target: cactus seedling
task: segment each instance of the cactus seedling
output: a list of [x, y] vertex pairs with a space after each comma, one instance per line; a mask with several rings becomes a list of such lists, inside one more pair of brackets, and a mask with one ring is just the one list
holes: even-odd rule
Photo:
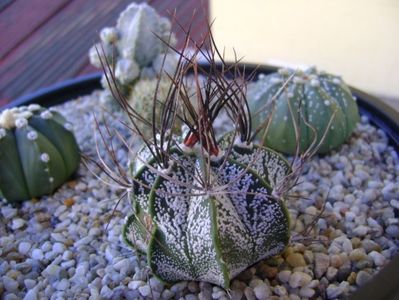
[[[195, 55], [203, 50], [199, 47], [192, 57], [186, 57], [183, 50], [164, 105], [160, 108], [153, 104], [152, 139], [141, 135], [146, 146], [132, 159], [131, 174], [121, 172], [119, 177], [109, 173], [109, 166], [103, 167], [113, 179], [127, 190], [131, 197], [133, 212], [127, 219], [123, 233], [124, 238], [129, 245], [147, 255], [148, 263], [155, 275], [167, 282], [186, 280], [206, 281], [228, 288], [231, 279], [251, 265], [262, 259], [281, 252], [289, 241], [289, 218], [284, 202], [291, 170], [290, 166], [282, 156], [272, 150], [253, 144], [251, 137], [250, 113], [245, 97], [243, 85], [239, 80], [226, 80], [225, 72], [238, 73], [226, 66], [223, 71], [218, 70], [214, 61], [215, 49], [204, 51], [210, 64], [210, 71], [203, 70], [196, 62]], [[239, 131], [227, 133], [221, 141], [216, 141], [213, 124], [222, 109], [226, 110]], [[195, 102], [191, 101], [186, 89], [184, 79], [188, 72], [193, 72], [196, 90]], [[138, 132], [137, 115], [122, 97], [118, 99]], [[173, 125], [178, 118], [188, 128], [182, 136], [177, 135]], [[159, 127], [155, 126], [155, 120], [161, 119]], [[182, 106], [182, 114], [177, 110]]]
[[78, 167], [80, 158], [79, 150], [72, 132], [72, 125], [65, 120], [59, 113], [45, 109], [35, 104], [27, 106], [3, 110], [0, 115], [0, 189], [5, 199], [10, 202], [17, 202], [51, 193], [69, 178]]
[[[162, 76], [160, 80], [154, 79], [143, 79], [138, 81], [134, 86], [130, 94], [127, 99], [130, 106], [143, 117], [142, 118], [147, 120], [151, 120], [153, 111], [152, 107], [154, 103], [154, 95], [156, 95], [156, 104], [160, 107], [164, 104], [164, 100], [167, 98], [170, 86], [170, 80]], [[140, 123], [136, 125], [138, 125], [142, 133], [146, 135], [147, 138], [151, 137], [151, 133], [148, 129], [145, 124]], [[156, 124], [159, 125], [160, 120], [155, 120]]]
[[[295, 154], [298, 145], [301, 152], [308, 148], [316, 137], [317, 143], [324, 139], [318, 151], [324, 153], [340, 146], [351, 134], [359, 120], [359, 115], [357, 105], [348, 87], [339, 77], [322, 72], [318, 72], [314, 67], [303, 72], [286, 69], [281, 69], [277, 72], [260, 78], [256, 83], [251, 84], [248, 88], [248, 100], [252, 110], [257, 115], [253, 119], [253, 126], [257, 127], [267, 118], [271, 116], [271, 111], [263, 108], [275, 101], [270, 126], [264, 140], [264, 144], [280, 152]], [[283, 90], [276, 99], [272, 97], [281, 89]], [[297, 126], [300, 137], [296, 136]], [[290, 77], [294, 78], [287, 82]]]

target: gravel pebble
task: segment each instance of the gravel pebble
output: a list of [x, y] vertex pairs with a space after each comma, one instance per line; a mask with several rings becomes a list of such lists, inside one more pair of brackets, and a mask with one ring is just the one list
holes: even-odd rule
[[20, 218], [15, 218], [17, 219], [13, 219], [12, 222], [11, 226], [12, 230], [17, 230], [21, 228], [26, 224], [25, 220], [24, 220]]
[[31, 257], [36, 260], [42, 260], [44, 257], [43, 251], [40, 249], [33, 249], [32, 252]]
[[101, 289], [100, 293], [101, 297], [107, 298], [111, 298], [113, 293], [111, 289], [106, 285], [104, 285]]
[[24, 284], [27, 290], [29, 290], [33, 288], [36, 284], [36, 280], [32, 279], [28, 279], [30, 278], [24, 280]]
[[229, 300], [240, 300], [242, 299], [244, 295], [243, 291], [239, 290], [232, 290], [230, 293], [231, 299]]
[[52, 247], [52, 251], [57, 254], [61, 254], [64, 253], [65, 249], [65, 245], [61, 243], [57, 242], [55, 243], [54, 243]]
[[143, 285], [138, 288], [139, 291], [142, 296], [146, 297], [151, 295], [152, 291], [149, 285]]
[[386, 228], [386, 230], [387, 234], [392, 237], [398, 239], [399, 239], [399, 226], [395, 225], [391, 225]]
[[310, 298], [314, 296], [315, 294], [315, 290], [311, 288], [307, 287], [304, 287], [299, 290], [299, 295], [302, 297], [306, 298]]
[[161, 295], [162, 299], [169, 299], [173, 297], [174, 295], [174, 293], [168, 289], [165, 289], [162, 293]]
[[343, 282], [339, 285], [331, 284], [327, 287], [326, 292], [328, 299], [335, 299], [342, 295], [345, 291], [347, 289], [347, 285], [342, 283], [346, 283], [344, 282]]
[[170, 289], [172, 292], [177, 293], [182, 291], [186, 288], [188, 283], [184, 281], [185, 282], [180, 282], [173, 285]]
[[368, 226], [360, 225], [358, 226], [353, 230], [354, 234], [358, 235], [356, 236], [361, 236], [361, 237], [365, 236], [368, 232], [369, 231], [369, 227]]
[[70, 287], [70, 283], [69, 280], [68, 280], [64, 278], [55, 285], [57, 290], [61, 291], [65, 291], [66, 290]]
[[358, 249], [354, 249], [349, 255], [349, 259], [356, 262], [358, 261], [365, 260], [367, 257], [365, 250], [362, 248], [356, 248]]
[[316, 253], [315, 256], [315, 272], [316, 278], [321, 278], [327, 270], [329, 266], [330, 262], [330, 258], [327, 254], [321, 253]]
[[342, 244], [342, 250], [348, 254], [349, 254], [353, 251], [353, 247], [351, 241], [349, 239], [345, 239]]
[[293, 288], [303, 287], [307, 285], [312, 281], [312, 277], [309, 275], [303, 272], [296, 271], [290, 276], [289, 283], [290, 287]]
[[390, 201], [390, 205], [395, 208], [398, 209], [399, 209], [399, 200], [393, 199]]
[[286, 289], [285, 286], [281, 285], [278, 285], [273, 288], [273, 292], [278, 296], [284, 296], [288, 294]]
[[279, 280], [284, 283], [288, 283], [289, 280], [292, 272], [289, 270], [284, 270], [280, 272], [279, 271], [278, 278]]
[[251, 287], [246, 287], [244, 291], [244, 294], [247, 300], [256, 300], [256, 297], [254, 293], [253, 289], [249, 288]]
[[39, 299], [38, 294], [38, 289], [36, 286], [35, 288], [29, 289], [25, 295], [23, 299], [24, 300], [35, 300]]
[[376, 266], [380, 267], [384, 265], [386, 260], [386, 258], [380, 253], [376, 251], [373, 251], [368, 254], [368, 255], [373, 261], [375, 265]]
[[22, 242], [18, 245], [18, 249], [19, 253], [24, 254], [22, 255], [26, 255], [28, 254], [30, 249], [31, 249], [31, 243], [27, 242]]
[[271, 295], [271, 291], [269, 286], [265, 283], [263, 282], [261, 282], [258, 284], [253, 288], [255, 296], [260, 300], [264, 300], [268, 299]]
[[356, 283], [358, 286], [362, 286], [366, 284], [372, 277], [368, 272], [362, 270], [357, 274], [356, 279]]
[[381, 246], [377, 243], [369, 239], [366, 239], [362, 241], [362, 248], [368, 253], [372, 251], [381, 251]]
[[329, 266], [325, 275], [327, 279], [331, 282], [333, 282], [335, 279], [338, 273], [338, 269], [335, 268], [330, 266], [330, 268]]
[[287, 263], [292, 267], [297, 267], [306, 266], [306, 263], [304, 258], [302, 254], [298, 253], [293, 253], [289, 255], [288, 255], [286, 259]]
[[5, 206], [1, 207], [1, 213], [3, 217], [7, 220], [11, 220], [13, 218], [17, 215], [18, 211], [17, 209], [13, 208], [10, 206]]
[[6, 276], [2, 278], [4, 289], [9, 292], [14, 292], [18, 290], [19, 285], [17, 281], [12, 278]]

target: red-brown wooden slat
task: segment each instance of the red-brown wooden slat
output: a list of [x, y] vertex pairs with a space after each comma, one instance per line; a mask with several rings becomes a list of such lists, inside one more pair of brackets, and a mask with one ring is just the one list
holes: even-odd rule
[[[89, 19], [96, 18], [100, 21], [106, 13], [102, 12], [102, 7], [108, 5], [105, 1], [87, 0], [74, 0], [72, 4], [65, 9], [55, 18], [46, 24], [37, 32], [31, 36], [29, 38], [24, 44], [14, 50], [11, 56], [7, 58], [7, 62], [4, 64], [2, 72], [11, 69], [19, 69], [19, 64], [23, 65], [32, 58], [32, 53], [36, 54], [37, 51], [43, 51], [43, 55], [39, 55], [45, 59], [46, 59], [46, 51], [54, 50], [54, 47], [50, 47], [52, 42], [53, 43], [60, 41], [64, 43], [70, 37], [68, 34], [72, 28], [78, 27], [77, 35], [81, 32], [87, 32], [93, 35], [92, 39], [94, 42], [98, 29], [99, 28], [87, 28]], [[122, 8], [124, 4], [132, 2], [128, 0], [118, 2]], [[63, 49], [59, 54], [61, 55], [68, 51], [68, 49]], [[112, 2], [109, 3], [113, 6], [116, 2]], [[85, 19], [86, 14], [88, 14], [89, 18]], [[25, 47], [27, 43], [30, 47]], [[44, 46], [49, 47], [46, 50]], [[74, 21], [70, 22], [72, 18]]]
[[0, 59], [4, 59], [4, 57], [25, 39], [39, 28], [67, 5], [69, 1], [67, 0], [54, 0], [50, 1], [46, 0], [29, 0], [29, 3], [25, 0], [17, 0], [0, 12], [0, 39], [1, 43], [0, 50]]
[[100, 72], [101, 70], [97, 68], [90, 64], [88, 57], [80, 67], [79, 72], [78, 70], [77, 76], [81, 76], [87, 74], [95, 72]]
[[4, 0], [0, 1], [0, 12], [2, 11], [11, 4], [14, 0]]
[[[56, 82], [61, 79], [65, 79], [69, 76], [64, 76], [63, 72], [59, 72], [60, 68], [70, 65], [74, 65], [76, 61], [80, 59], [79, 56], [87, 56], [87, 51], [89, 47], [96, 39], [97, 32], [103, 25], [99, 23], [98, 28], [93, 28], [94, 23], [103, 20], [108, 14], [111, 9], [116, 6], [115, 15], [129, 2], [128, 0], [110, 5], [104, 1], [99, 2], [95, 0], [75, 0], [72, 4], [65, 9], [61, 13], [54, 21], [49, 23], [30, 38], [35, 41], [30, 49], [23, 48], [16, 54], [13, 60], [9, 59], [9, 64], [5, 66], [7, 73], [4, 79], [0, 84], [0, 89], [5, 93], [9, 93], [13, 96], [17, 94], [25, 93], [46, 85]], [[87, 47], [82, 49], [80, 42], [86, 43]], [[34, 78], [35, 74], [41, 75], [30, 82], [30, 78]], [[70, 22], [71, 17], [74, 17], [74, 22]], [[48, 77], [58, 72], [54, 77]], [[13, 80], [18, 76], [18, 81]], [[85, 13], [78, 13], [82, 10]], [[70, 77], [74, 75], [69, 73]]]
[[[54, 77], [58, 80], [64, 80], [68, 78], [74, 77], [80, 68], [80, 66], [86, 58], [90, 47], [96, 41], [97, 33], [103, 26], [103, 24], [98, 22], [100, 16], [104, 16], [105, 21], [113, 19], [111, 12], [114, 11], [117, 13], [126, 6], [126, 3], [114, 2], [114, 6], [110, 6], [106, 5], [98, 7], [98, 11], [102, 15], [91, 15], [87, 16], [83, 15], [78, 21], [86, 21], [89, 28], [93, 28], [93, 31], [86, 31], [81, 35], [75, 35], [77, 31], [79, 32], [80, 27], [78, 26], [72, 27], [65, 44], [61, 45], [61, 48], [65, 46], [70, 49], [67, 54], [59, 57], [52, 55], [49, 64], [54, 64], [58, 65], [58, 68], [54, 68], [45, 73], [46, 74], [29, 87], [33, 90], [52, 83]], [[91, 0], [94, 4], [98, 0]], [[86, 2], [89, 0], [80, 0]]]

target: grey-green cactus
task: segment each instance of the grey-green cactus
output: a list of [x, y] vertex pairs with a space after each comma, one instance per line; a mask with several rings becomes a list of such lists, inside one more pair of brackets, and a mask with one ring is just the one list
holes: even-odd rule
[[[102, 68], [101, 60], [115, 63], [115, 77], [121, 91], [128, 95], [135, 82], [140, 78], [153, 78], [160, 73], [162, 68], [164, 72], [168, 72], [172, 74], [177, 63], [177, 58], [173, 55], [164, 55], [167, 51], [167, 42], [171, 43], [175, 43], [175, 38], [171, 31], [171, 25], [168, 19], [160, 16], [154, 9], [145, 3], [137, 4], [132, 2], [120, 15], [116, 27], [108, 27], [103, 29], [100, 33], [101, 43], [92, 47], [89, 52], [89, 57], [92, 64], [97, 67]], [[103, 84], [106, 89], [109, 89], [108, 85], [104, 79]], [[101, 53], [101, 58], [97, 55]]]
[[34, 104], [27, 107], [21, 107], [3, 110], [0, 115], [0, 190], [6, 200], [10, 202], [18, 202], [51, 193], [71, 176], [78, 167], [80, 159], [79, 150], [72, 131], [72, 125], [65, 120], [59, 113], [45, 109], [38, 105]]
[[[148, 152], [139, 154], [133, 169], [133, 175], [137, 183], [133, 192], [132, 205], [135, 212], [127, 220], [124, 230], [125, 240], [133, 247], [147, 254], [148, 263], [155, 275], [168, 282], [183, 280], [207, 281], [228, 288], [231, 279], [251, 265], [262, 259], [280, 253], [289, 241], [289, 218], [282, 199], [273, 197], [273, 191], [279, 181], [284, 180], [290, 169], [288, 163], [278, 154], [271, 150], [258, 146], [235, 143], [231, 152], [226, 149], [219, 155], [211, 160], [208, 168], [204, 162], [199, 149], [194, 150], [186, 146], [170, 149], [171, 163], [167, 169], [156, 172], [151, 168], [156, 168], [155, 160]], [[199, 173], [207, 173], [213, 184], [208, 190], [195, 179]]]
[[[341, 145], [351, 134], [359, 120], [359, 116], [357, 104], [348, 87], [340, 77], [322, 72], [318, 72], [314, 67], [303, 72], [286, 69], [281, 69], [277, 72], [266, 76], [260, 76], [259, 80], [248, 87], [248, 101], [253, 112], [253, 128], [257, 127], [270, 117], [271, 118], [264, 144], [278, 151], [290, 154], [295, 154], [298, 145], [301, 152], [310, 147], [313, 142], [319, 143], [324, 139], [318, 150], [319, 153], [325, 153]], [[277, 94], [281, 88], [281, 93]]]

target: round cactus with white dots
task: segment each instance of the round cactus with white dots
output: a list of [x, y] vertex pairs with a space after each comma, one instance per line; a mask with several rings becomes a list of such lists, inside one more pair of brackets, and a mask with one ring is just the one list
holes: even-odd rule
[[258, 81], [248, 86], [248, 100], [254, 115], [252, 120], [254, 129], [271, 117], [264, 141], [264, 144], [278, 151], [290, 154], [295, 154], [298, 146], [300, 153], [309, 148], [314, 142], [319, 143], [318, 153], [325, 153], [340, 146], [350, 136], [359, 120], [359, 114], [356, 100], [352, 95], [349, 88], [340, 77], [317, 71], [314, 67], [304, 71], [296, 71], [288, 69], [281, 69], [277, 72], [266, 76], [260, 76]]
[[57, 112], [43, 108], [36, 104], [4, 110], [0, 114], [0, 190], [5, 199], [10, 202], [18, 202], [51, 193], [71, 176], [78, 167], [80, 159], [79, 149], [73, 134], [71, 125]]

